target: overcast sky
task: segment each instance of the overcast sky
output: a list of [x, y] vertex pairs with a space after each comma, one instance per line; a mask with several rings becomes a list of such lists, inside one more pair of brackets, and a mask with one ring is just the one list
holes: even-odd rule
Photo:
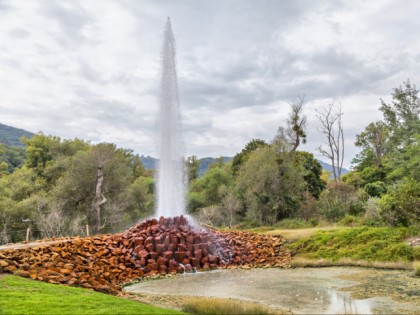
[[279, 126], [285, 125], [290, 101], [305, 94], [305, 110], [308, 120], [308, 143], [300, 148], [314, 153], [323, 140], [314, 111], [333, 101], [342, 104], [346, 149], [345, 164], [347, 168], [358, 150], [353, 145], [355, 137], [369, 122], [381, 119], [380, 98], [389, 101], [392, 90], [409, 78], [413, 84], [420, 85], [420, 1], [359, 1], [201, 0], [116, 0], [112, 1], [98, 0], [0, 0], [0, 123], [36, 132], [40, 131], [68, 139], [77, 137], [93, 142], [112, 142], [141, 154], [156, 156], [157, 149], [155, 133], [159, 100], [160, 60], [164, 24], [167, 16], [171, 18], [177, 45], [177, 65], [186, 154], [201, 157], [233, 156], [255, 137], [271, 142]]

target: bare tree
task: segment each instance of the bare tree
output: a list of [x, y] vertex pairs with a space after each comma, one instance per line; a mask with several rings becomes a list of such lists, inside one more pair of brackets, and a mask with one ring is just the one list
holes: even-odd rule
[[235, 197], [234, 193], [225, 186], [222, 186], [220, 190], [223, 197], [221, 201], [221, 207], [223, 210], [224, 216], [226, 220], [225, 225], [229, 226], [230, 229], [235, 221], [237, 215], [241, 209], [241, 204], [238, 198]]
[[62, 203], [53, 203], [50, 207], [46, 198], [38, 198], [35, 202], [34, 206], [35, 206], [38, 213], [38, 216], [36, 221], [37, 225], [43, 236], [48, 238], [62, 236], [67, 234], [66, 223], [66, 216], [63, 211]]
[[306, 117], [301, 113], [303, 112], [304, 96], [300, 96], [294, 100], [289, 103], [291, 107], [291, 111], [289, 117], [287, 121], [288, 127], [286, 131], [287, 136], [292, 146], [291, 150], [293, 153], [297, 149], [301, 142], [306, 143], [306, 131], [305, 133], [306, 125]]
[[330, 160], [332, 165], [334, 180], [337, 181], [341, 181], [341, 177], [344, 155], [344, 136], [342, 122], [343, 113], [341, 103], [335, 108], [334, 100], [331, 104], [317, 112], [317, 117], [321, 124], [320, 132], [324, 134], [326, 138], [326, 143], [325, 141], [326, 148], [322, 145], [318, 147], [318, 150], [322, 155]]
[[202, 225], [212, 227], [220, 225], [222, 220], [221, 215], [220, 208], [217, 206], [212, 205], [212, 206], [207, 207], [199, 209], [198, 219], [201, 226]]

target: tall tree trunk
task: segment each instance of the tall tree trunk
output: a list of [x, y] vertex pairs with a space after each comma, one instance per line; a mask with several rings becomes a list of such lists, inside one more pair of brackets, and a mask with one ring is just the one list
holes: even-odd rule
[[103, 174], [103, 169], [100, 165], [97, 169], [96, 187], [95, 192], [94, 207], [94, 211], [96, 214], [96, 230], [97, 234], [102, 228], [101, 223], [101, 206], [106, 202], [106, 198], [102, 196], [102, 189], [104, 177]]

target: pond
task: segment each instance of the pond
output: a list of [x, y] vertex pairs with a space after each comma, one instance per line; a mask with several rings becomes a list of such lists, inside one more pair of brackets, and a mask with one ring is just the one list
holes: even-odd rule
[[415, 314], [420, 313], [420, 278], [414, 276], [413, 272], [354, 268], [335, 268], [277, 269], [221, 270], [209, 272], [201, 272], [193, 274], [185, 274], [170, 278], [143, 282], [125, 288], [126, 292], [172, 296], [199, 296], [223, 298], [231, 298], [262, 303], [273, 308], [290, 310], [296, 314], [398, 314], [402, 313]]

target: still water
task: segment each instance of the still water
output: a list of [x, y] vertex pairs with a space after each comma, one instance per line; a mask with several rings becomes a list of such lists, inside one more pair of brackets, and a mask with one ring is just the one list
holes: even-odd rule
[[[408, 292], [415, 296], [408, 295], [408, 300], [400, 300], [391, 294], [394, 281], [392, 277], [401, 281], [401, 275], [410, 279], [411, 286], [420, 288], [420, 281], [411, 276], [408, 271], [374, 271], [377, 283], [374, 284], [371, 280], [363, 284], [357, 280], [357, 276], [365, 278], [366, 269], [354, 268], [319, 268], [297, 269], [272, 269], [232, 270], [224, 270], [181, 275], [173, 278], [142, 282], [125, 288], [127, 292], [170, 295], [182, 295], [224, 298], [231, 298], [262, 303], [274, 308], [279, 308], [289, 310], [296, 314], [383, 314], [420, 313], [420, 296], [416, 296], [415, 289]], [[379, 289], [373, 290], [381, 294], [366, 294], [375, 284]], [[381, 283], [381, 272], [390, 284]], [[382, 290], [386, 285], [392, 286]], [[357, 298], [353, 296], [363, 296], [363, 298]], [[351, 275], [355, 275], [353, 280]]]

